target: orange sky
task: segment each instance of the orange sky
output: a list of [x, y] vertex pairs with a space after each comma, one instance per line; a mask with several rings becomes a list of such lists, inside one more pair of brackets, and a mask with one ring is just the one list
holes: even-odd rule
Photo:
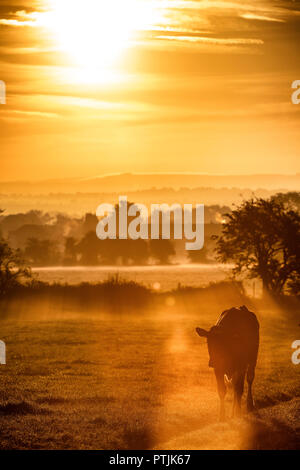
[[7, 105], [0, 105], [0, 140], [1, 180], [41, 179], [74, 176], [89, 176], [119, 172], [157, 172], [258, 173], [300, 173], [300, 141], [299, 137], [300, 107], [291, 103], [291, 83], [300, 77], [300, 1], [248, 0], [217, 1], [159, 0], [6, 0], [0, 4], [0, 78], [7, 84]]

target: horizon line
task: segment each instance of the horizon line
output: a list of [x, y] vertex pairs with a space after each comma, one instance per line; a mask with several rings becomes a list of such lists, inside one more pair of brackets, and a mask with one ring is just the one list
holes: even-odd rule
[[123, 172], [119, 173], [105, 173], [101, 175], [83, 177], [81, 176], [66, 177], [46, 179], [22, 180], [10, 180], [0, 181], [0, 184], [30, 184], [43, 183], [47, 182], [50, 183], [63, 181], [65, 180], [77, 182], [81, 182], [98, 179], [102, 179], [110, 177], [129, 176], [196, 176], [219, 177], [259, 177], [263, 176], [272, 177], [279, 177], [277, 176], [287, 177], [300, 176], [300, 172], [290, 173], [208, 173], [204, 172], [200, 173], [194, 172]]

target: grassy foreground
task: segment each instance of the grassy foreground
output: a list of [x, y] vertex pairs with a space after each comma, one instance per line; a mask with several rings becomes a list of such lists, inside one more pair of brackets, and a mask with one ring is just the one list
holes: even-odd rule
[[[214, 323], [222, 310], [232, 306], [232, 300], [217, 295], [214, 300], [188, 292], [181, 300], [175, 295], [165, 296], [142, 315], [136, 312], [110, 314], [79, 306], [70, 308], [61, 303], [56, 306], [27, 302], [20, 313], [17, 303], [12, 305], [9, 316], [2, 315], [0, 337], [7, 345], [7, 366], [0, 366], [0, 449], [133, 449], [164, 448], [168, 442], [196, 433], [199, 448], [257, 448], [260, 444], [243, 435], [230, 440], [228, 429], [217, 424], [219, 406], [213, 370], [208, 368], [208, 355], [206, 345], [194, 332], [196, 326], [206, 327]], [[300, 367], [291, 363], [291, 343], [299, 337], [299, 308], [280, 309], [273, 304], [252, 306], [261, 322], [261, 345], [254, 389], [257, 407], [262, 410], [300, 396]], [[229, 392], [227, 408], [230, 415], [231, 396]], [[279, 448], [287, 446], [278, 442], [273, 445]], [[300, 447], [300, 438], [297, 442], [292, 444]]]

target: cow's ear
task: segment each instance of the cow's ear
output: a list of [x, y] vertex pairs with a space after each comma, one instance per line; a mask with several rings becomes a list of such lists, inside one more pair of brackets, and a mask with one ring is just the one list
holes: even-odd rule
[[204, 329], [197, 327], [196, 330], [197, 334], [201, 337], [208, 337], [208, 331]]

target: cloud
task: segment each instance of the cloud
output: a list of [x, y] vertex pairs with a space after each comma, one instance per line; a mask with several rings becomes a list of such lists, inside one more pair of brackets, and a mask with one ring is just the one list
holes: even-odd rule
[[284, 23], [285, 21], [285, 20], [277, 18], [259, 15], [252, 13], [244, 13], [240, 15], [240, 17], [245, 19], [252, 20], [260, 21], [275, 22]]
[[201, 44], [224, 45], [234, 46], [239, 45], [262, 45], [265, 43], [261, 39], [241, 38], [220, 38], [206, 37], [194, 36], [166, 35], [161, 36], [156, 36], [157, 39], [163, 39], [173, 41], [179, 41], [197, 43]]
[[42, 21], [41, 20], [43, 17], [43, 13], [37, 12], [27, 12], [24, 10], [19, 10], [17, 11], [8, 15], [8, 16], [12, 16], [12, 18], [0, 18], [0, 24], [5, 25], [3, 26], [24, 27], [37, 27], [42, 25]]
[[8, 112], [15, 114], [22, 115], [20, 116], [36, 117], [41, 118], [39, 117], [46, 118], [58, 118], [59, 116], [58, 114], [54, 113], [45, 112], [37, 111], [33, 111], [15, 110], [11, 110]]
[[23, 21], [12, 19], [0, 19], [0, 24], [6, 26], [25, 27], [34, 27], [36, 26], [36, 22], [34, 21]]

